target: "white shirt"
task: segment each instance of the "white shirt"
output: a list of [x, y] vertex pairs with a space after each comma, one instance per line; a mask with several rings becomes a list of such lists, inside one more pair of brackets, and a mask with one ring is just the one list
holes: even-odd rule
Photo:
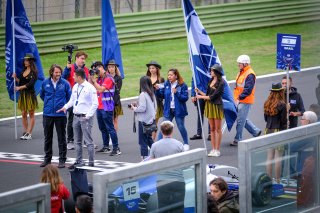
[[70, 99], [69, 102], [63, 107], [67, 109], [73, 106], [73, 113], [76, 114], [85, 114], [87, 119], [93, 116], [96, 111], [98, 107], [98, 103], [97, 92], [94, 86], [85, 80], [80, 86], [77, 82], [77, 84], [75, 84], [72, 90], [72, 94]]
[[54, 89], [56, 89], [56, 87], [58, 80], [55, 82], [51, 77], [51, 81], [53, 85]]
[[176, 88], [177, 84], [177, 81], [176, 81], [172, 83], [171, 84], [171, 97], [170, 108], [173, 109], [175, 108], [174, 95], [174, 93], [172, 91], [173, 88]]

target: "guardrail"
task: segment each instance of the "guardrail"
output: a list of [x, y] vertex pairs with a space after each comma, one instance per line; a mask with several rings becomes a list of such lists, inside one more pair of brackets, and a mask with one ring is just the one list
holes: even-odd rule
[[[320, 0], [263, 0], [259, 1], [255, 1], [196, 7], [196, 10], [208, 34], [242, 30], [280, 25], [320, 20]], [[186, 37], [184, 23], [183, 14], [181, 9], [168, 10], [116, 15], [114, 16], [121, 45], [127, 44], [178, 38]], [[101, 17], [90, 17], [77, 19], [51, 22], [31, 23], [40, 53], [43, 54], [48, 53], [61, 52], [61, 47], [67, 43], [76, 43], [81, 49], [85, 49], [101, 47]], [[1, 44], [0, 51], [0, 57], [4, 57], [5, 51], [5, 27], [3, 24], [0, 28], [0, 40]]]
[[41, 184], [38, 184], [22, 188], [6, 192], [0, 194], [0, 212], [31, 212], [46, 213], [51, 211], [51, 193], [50, 184], [39, 183]]
[[[319, 212], [320, 206], [320, 187], [318, 183], [320, 176], [319, 160], [320, 154], [320, 135], [319, 131], [320, 127], [320, 122], [307, 125], [247, 140], [241, 141], [239, 144], [238, 157], [240, 194], [240, 212], [266, 212], [270, 211], [275, 212]], [[281, 175], [280, 184], [275, 184], [270, 176], [266, 172], [266, 167], [278, 162], [282, 165], [283, 171]], [[314, 159], [314, 168], [311, 173], [315, 181], [311, 181], [303, 172], [303, 168], [307, 169], [305, 163], [306, 161], [311, 162], [310, 159]], [[276, 157], [272, 160], [267, 160], [267, 154], [272, 149], [283, 150], [284, 156]], [[309, 203], [299, 203], [299, 193], [306, 193], [307, 190]], [[308, 182], [310, 191], [302, 184], [303, 177]], [[290, 167], [295, 167], [294, 172], [290, 171]], [[284, 192], [280, 191], [282, 185]]]

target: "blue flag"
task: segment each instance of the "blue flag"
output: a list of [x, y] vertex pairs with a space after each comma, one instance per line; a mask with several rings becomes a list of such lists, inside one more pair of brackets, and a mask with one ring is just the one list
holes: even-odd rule
[[[12, 77], [14, 67], [13, 60], [13, 52], [15, 52], [15, 69], [17, 77], [21, 74], [23, 67], [23, 59], [26, 53], [31, 53], [34, 55], [38, 72], [38, 79], [34, 87], [37, 95], [40, 92], [42, 83], [45, 77], [44, 76], [39, 54], [35, 39], [28, 19], [23, 5], [21, 0], [14, 0], [14, 19], [12, 13], [12, 5], [11, 0], [7, 0], [6, 17], [6, 48], [5, 52], [6, 68], [6, 84], [9, 96], [11, 100], [14, 100], [14, 80]], [[15, 37], [15, 51], [13, 48], [13, 36]], [[12, 24], [14, 20], [14, 36], [12, 29]], [[17, 93], [18, 98], [19, 93]]]
[[[193, 74], [193, 80], [196, 84], [192, 83], [192, 93], [194, 93], [194, 86], [206, 93], [208, 83], [211, 77], [210, 72], [210, 67], [215, 64], [221, 64], [221, 63], [214, 47], [199, 18], [190, 1], [191, 0], [184, 0], [182, 5], [184, 13], [186, 31], [187, 35], [189, 51], [189, 55], [190, 63]], [[228, 129], [230, 131], [237, 117], [236, 107], [234, 101], [233, 95], [224, 75], [224, 79], [225, 83], [224, 92], [222, 97], [223, 101], [224, 114]]]
[[122, 60], [120, 45], [117, 32], [111, 7], [110, 2], [109, 0], [103, 0], [102, 3], [102, 11], [101, 9], [102, 17], [102, 61], [105, 65], [109, 60], [114, 59], [119, 66], [121, 77], [124, 78], [124, 74]]

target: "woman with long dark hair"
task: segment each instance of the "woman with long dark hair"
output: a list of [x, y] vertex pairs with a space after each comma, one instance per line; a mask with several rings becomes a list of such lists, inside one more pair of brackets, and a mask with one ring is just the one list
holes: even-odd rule
[[[287, 129], [287, 107], [285, 101], [284, 94], [284, 90], [280, 82], [276, 84], [272, 84], [272, 88], [269, 95], [268, 99], [264, 102], [264, 116], [266, 123], [265, 134], [269, 134], [283, 130]], [[284, 148], [283, 146], [279, 146], [273, 149], [269, 149], [267, 155], [267, 174], [271, 177], [273, 177], [272, 168], [272, 162], [275, 161], [275, 175], [274, 182], [280, 183], [281, 170], [282, 166], [281, 164]]]
[[[164, 99], [164, 120], [172, 121], [175, 117], [178, 128], [183, 139], [185, 151], [189, 150], [188, 137], [187, 132], [185, 126], [185, 118], [188, 114], [187, 109], [186, 102], [188, 99], [188, 88], [180, 74], [178, 70], [173, 68], [168, 71], [168, 80], [164, 84], [164, 88], [160, 88], [157, 84], [156, 86], [156, 96]], [[158, 139], [162, 139], [162, 135], [160, 132]]]
[[137, 104], [133, 103], [130, 105], [130, 109], [131, 109], [135, 112], [137, 116], [137, 120], [139, 121], [138, 131], [139, 137], [139, 141], [141, 156], [141, 160], [145, 159], [148, 155], [148, 146], [150, 149], [153, 143], [152, 136], [152, 132], [144, 132], [143, 129], [143, 125], [145, 124], [149, 125], [155, 122], [155, 117], [157, 105], [151, 80], [148, 76], [144, 76], [140, 78], [140, 93]]
[[[146, 75], [150, 77], [153, 87], [154, 87], [159, 84], [162, 84], [164, 81], [164, 79], [160, 74], [161, 65], [159, 64], [155, 61], [150, 61], [146, 66], [148, 67]], [[163, 117], [163, 99], [157, 96], [156, 97], [157, 104], [156, 119], [156, 124], [158, 124], [159, 118]], [[158, 131], [156, 131], [152, 133], [152, 137], [154, 141], [155, 140], [157, 132]]]
[[205, 99], [205, 105], [204, 114], [208, 119], [210, 126], [210, 133], [211, 139], [212, 149], [208, 155], [208, 156], [219, 157], [220, 155], [220, 148], [222, 137], [222, 119], [224, 118], [223, 107], [222, 97], [224, 90], [224, 81], [222, 78], [223, 73], [221, 65], [216, 64], [211, 67], [211, 79], [208, 84], [206, 93], [202, 92], [197, 87], [195, 90], [199, 95], [195, 96], [199, 99]]
[[[34, 127], [35, 123], [35, 118], [34, 114], [36, 109], [38, 108], [38, 104], [35, 92], [34, 86], [37, 80], [38, 76], [38, 72], [35, 63], [35, 59], [32, 53], [27, 53], [24, 58], [23, 63], [23, 69], [21, 73], [18, 78], [14, 73], [12, 76], [18, 84], [14, 90], [21, 92], [18, 99], [18, 107], [21, 111], [22, 117], [22, 123], [24, 131], [20, 139], [23, 140], [28, 140], [32, 139], [32, 131]], [[28, 123], [27, 115], [29, 114], [30, 122]]]

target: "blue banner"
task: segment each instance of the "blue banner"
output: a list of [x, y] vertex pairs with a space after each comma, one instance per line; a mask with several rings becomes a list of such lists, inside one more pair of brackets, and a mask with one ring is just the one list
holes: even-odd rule
[[124, 78], [124, 72], [123, 68], [121, 52], [120, 45], [117, 33], [111, 6], [109, 0], [103, 0], [102, 3], [102, 12], [101, 10], [102, 18], [102, 61], [105, 65], [109, 60], [114, 59], [119, 66], [121, 77]]
[[[14, 0], [14, 18], [13, 20], [12, 13], [12, 5], [11, 0], [7, 0], [6, 17], [6, 48], [5, 52], [6, 68], [6, 84], [9, 96], [11, 100], [14, 100], [14, 80], [12, 77], [14, 67], [13, 60], [13, 52], [15, 52], [15, 69], [17, 77], [22, 73], [24, 57], [26, 53], [31, 53], [34, 55], [38, 72], [38, 79], [34, 87], [37, 95], [40, 92], [42, 83], [45, 77], [44, 76], [40, 58], [38, 50], [31, 26], [28, 19], [23, 5], [21, 0]], [[12, 24], [14, 22], [15, 49], [13, 51], [13, 39]], [[17, 99], [19, 95], [19, 92], [17, 92]]]
[[[212, 43], [210, 38], [206, 32], [199, 18], [190, 1], [191, 0], [183, 0], [183, 8], [185, 19], [185, 24], [187, 35], [189, 50], [189, 56], [191, 67], [196, 84], [197, 88], [206, 93], [207, 86], [209, 81], [211, 77], [210, 72], [210, 67], [215, 64], [221, 64], [217, 53]], [[237, 117], [236, 108], [231, 90], [226, 80], [226, 76], [224, 75], [225, 84], [224, 93], [222, 97], [223, 101], [224, 114], [228, 129], [230, 131]], [[194, 92], [194, 82], [192, 85], [192, 92]]]
[[276, 68], [282, 70], [293, 70], [300, 71], [301, 67], [300, 65], [301, 59], [301, 35], [287, 34], [282, 34], [278, 33], [277, 36], [277, 63]]

